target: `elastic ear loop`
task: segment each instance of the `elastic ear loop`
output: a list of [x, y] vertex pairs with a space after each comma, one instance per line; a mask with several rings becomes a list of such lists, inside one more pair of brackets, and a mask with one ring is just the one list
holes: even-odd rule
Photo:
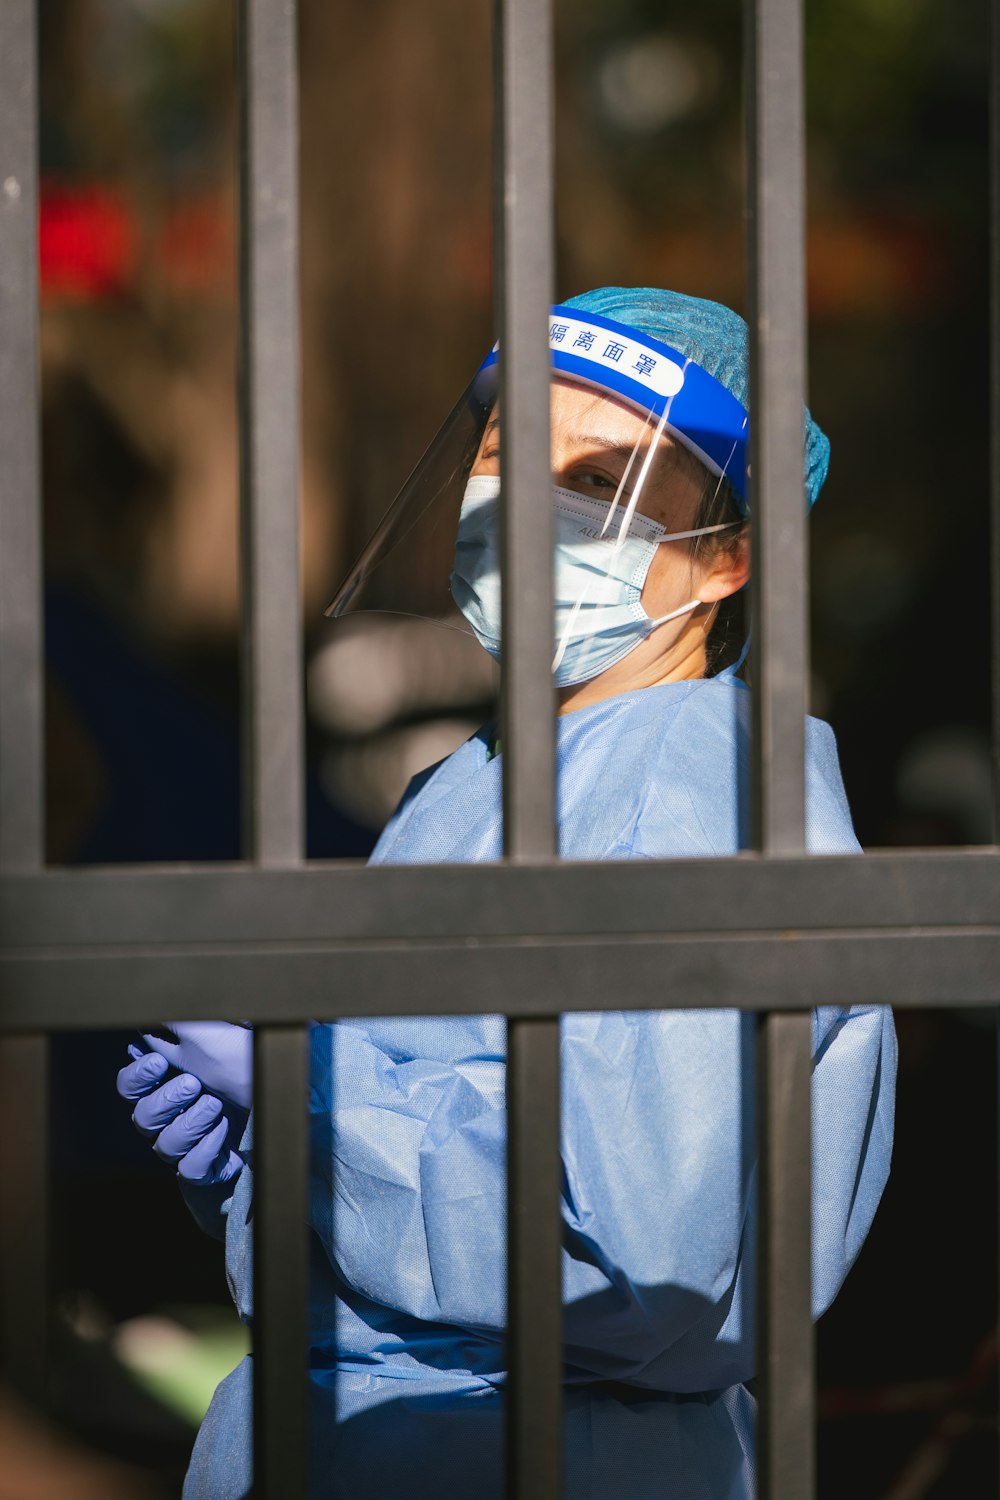
[[666, 623], [688, 613], [705, 602], [697, 598], [684, 605], [653, 621], [651, 627], [649, 634], [654, 630]]
[[[573, 624], [589, 592], [589, 587], [574, 605], [553, 661], [552, 670], [556, 671], [561, 663], [566, 651]], [[657, 544], [689, 539], [702, 535], [721, 531], [743, 523], [732, 522], [668, 535], [658, 539]], [[696, 598], [667, 614], [652, 621], [648, 635], [664, 624], [692, 611], [704, 603], [700, 598]]]
[[[704, 535], [711, 534], [745, 524], [741, 521], [737, 522], [721, 523], [710, 527], [700, 528], [683, 532], [673, 533], [658, 539], [658, 545], [669, 542], [691, 539]], [[705, 602], [698, 598], [653, 621], [652, 629], [656, 629], [661, 625], [681, 616]]]

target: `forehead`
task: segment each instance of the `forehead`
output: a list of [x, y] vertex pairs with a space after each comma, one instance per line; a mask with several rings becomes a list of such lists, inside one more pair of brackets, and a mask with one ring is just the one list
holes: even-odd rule
[[[554, 465], [565, 464], [582, 457], [597, 454], [617, 454], [624, 464], [635, 451], [640, 463], [655, 435], [660, 422], [654, 414], [644, 414], [631, 404], [608, 393], [565, 379], [556, 379], [551, 386], [551, 451]], [[667, 483], [674, 489], [702, 488], [708, 472], [685, 445], [668, 432], [661, 432], [655, 443], [653, 467], [647, 470], [646, 482], [651, 490]]]
[[[688, 491], [700, 490], [708, 474], [696, 457], [669, 433], [663, 432], [656, 441], [652, 468], [644, 463], [659, 423], [654, 414], [648, 416], [615, 395], [564, 377], [553, 378], [550, 388], [551, 455], [555, 473], [582, 459], [597, 460], [613, 474], [622, 473], [633, 461], [646, 470], [644, 485], [649, 503], [640, 507], [648, 510], [655, 502], [657, 519], [667, 499], [690, 498]], [[502, 424], [499, 408], [495, 406], [480, 442], [480, 451], [494, 440]]]
[[563, 444], [583, 444], [595, 437], [632, 447], [649, 428], [648, 420], [631, 405], [611, 395], [566, 379], [555, 379], [551, 385], [550, 412], [553, 447]]

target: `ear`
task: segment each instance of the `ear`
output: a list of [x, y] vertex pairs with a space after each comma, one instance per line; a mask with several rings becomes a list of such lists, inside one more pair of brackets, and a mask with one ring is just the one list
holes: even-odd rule
[[749, 525], [744, 525], [735, 546], [706, 557], [699, 565], [701, 575], [698, 585], [698, 596], [703, 603], [716, 603], [739, 591], [748, 582], [750, 575], [750, 544]]

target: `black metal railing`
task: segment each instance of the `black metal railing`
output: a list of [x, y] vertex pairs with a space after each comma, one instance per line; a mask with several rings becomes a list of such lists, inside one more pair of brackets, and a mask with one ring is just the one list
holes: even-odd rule
[[[55, 1030], [134, 1025], [158, 1015], [256, 1023], [255, 1494], [299, 1500], [307, 1494], [306, 1032], [309, 1021], [351, 1015], [503, 1013], [509, 1017], [509, 1494], [522, 1500], [555, 1500], [562, 1491], [558, 1009], [665, 1008], [727, 1007], [760, 1012], [760, 1494], [768, 1500], [812, 1500], [814, 1384], [810, 1296], [810, 1007], [875, 1001], [911, 1006], [995, 1006], [1000, 998], [1000, 861], [995, 850], [806, 859], [804, 852], [804, 738], [807, 668], [807, 584], [801, 417], [805, 380], [802, 0], [747, 0], [748, 204], [754, 431], [754, 852], [729, 861], [561, 864], [556, 849], [550, 562], [533, 496], [549, 485], [547, 308], [553, 299], [551, 11], [548, 0], [497, 0], [496, 177], [497, 324], [503, 348], [505, 601], [504, 634], [504, 864], [469, 868], [360, 868], [303, 863], [297, 504], [298, 379], [295, 5], [289, 0], [243, 0], [240, 9], [243, 118], [241, 412], [242, 443], [246, 862], [228, 867], [44, 870], [40, 503], [37, 382], [35, 18], [33, 0], [5, 0], [0, 10], [0, 970], [0, 1110], [19, 1130], [0, 1128], [4, 1366], [37, 1394], [44, 1387], [46, 1035]], [[994, 449], [994, 694], [1000, 706], [1000, 449]], [[994, 374], [994, 445], [1000, 425], [1000, 382]], [[1000, 285], [994, 227], [994, 306]]]
[[[41, 588], [42, 557], [38, 338], [36, 29], [33, 0], [13, 0], [0, 17], [0, 464], [4, 472], [0, 487], [0, 875], [39, 876], [44, 862], [44, 757]], [[44, 1383], [47, 1291], [47, 1041], [42, 1033], [33, 1032], [4, 1040], [0, 1057], [0, 1312], [9, 1362], [31, 1394], [39, 1394]]]

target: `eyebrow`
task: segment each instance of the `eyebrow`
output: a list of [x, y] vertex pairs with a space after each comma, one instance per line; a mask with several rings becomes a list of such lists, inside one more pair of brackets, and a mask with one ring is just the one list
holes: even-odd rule
[[[636, 446], [635, 442], [627, 442], [611, 438], [598, 434], [579, 434], [574, 436], [573, 442], [584, 448], [589, 447], [614, 454], [627, 460], [631, 457]], [[483, 435], [484, 442], [500, 428], [500, 418], [495, 414], [488, 422]]]
[[624, 442], [620, 440], [608, 438], [598, 434], [580, 434], [574, 436], [574, 441], [579, 443], [581, 447], [591, 447], [618, 455], [629, 459], [638, 446], [640, 452], [644, 451], [641, 439], [638, 445], [634, 442]]

